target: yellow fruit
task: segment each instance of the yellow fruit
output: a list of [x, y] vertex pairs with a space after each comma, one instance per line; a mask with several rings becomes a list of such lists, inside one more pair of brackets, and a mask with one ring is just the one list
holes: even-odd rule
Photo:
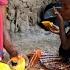
[[0, 62], [0, 70], [11, 70], [8, 64], [7, 64]]
[[17, 62], [17, 65], [16, 66], [12, 66], [12, 69], [15, 70], [25, 70], [25, 59], [21, 56], [17, 56], [19, 57], [13, 57], [11, 60], [11, 61], [16, 62]]
[[49, 28], [53, 26], [53, 22], [47, 21], [42, 21], [42, 23], [44, 26]]

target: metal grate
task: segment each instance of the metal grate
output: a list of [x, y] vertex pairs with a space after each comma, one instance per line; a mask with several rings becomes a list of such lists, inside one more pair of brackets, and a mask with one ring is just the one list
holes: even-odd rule
[[45, 52], [44, 53], [40, 59], [40, 63], [42, 67], [43, 65], [46, 69], [51, 70], [70, 70], [70, 64], [63, 63], [62, 59], [58, 56], [51, 53]]

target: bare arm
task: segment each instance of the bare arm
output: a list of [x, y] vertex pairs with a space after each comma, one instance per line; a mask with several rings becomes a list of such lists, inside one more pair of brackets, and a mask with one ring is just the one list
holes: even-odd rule
[[18, 54], [16, 48], [13, 44], [10, 37], [9, 32], [6, 28], [5, 26], [4, 29], [3, 34], [4, 42], [3, 40], [4, 46], [4, 47], [8, 53], [9, 53], [11, 57], [19, 55]]
[[63, 19], [59, 12], [55, 9], [55, 8], [54, 6], [54, 11], [60, 23], [59, 29], [60, 31], [60, 38], [63, 45], [65, 45], [66, 40], [66, 36], [65, 32], [64, 23]]

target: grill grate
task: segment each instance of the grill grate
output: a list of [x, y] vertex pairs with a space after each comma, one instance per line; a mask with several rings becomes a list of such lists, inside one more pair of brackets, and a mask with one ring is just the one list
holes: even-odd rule
[[40, 57], [40, 63], [42, 67], [43, 65], [46, 69], [51, 70], [70, 70], [70, 64], [63, 63], [62, 59], [57, 55], [51, 54], [53, 53], [44, 52], [42, 55], [41, 59]]

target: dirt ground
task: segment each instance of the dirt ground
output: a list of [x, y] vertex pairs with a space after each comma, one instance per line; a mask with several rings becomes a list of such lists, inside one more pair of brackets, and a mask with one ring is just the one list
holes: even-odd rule
[[[39, 48], [46, 51], [56, 54], [58, 54], [58, 50], [60, 43], [59, 36], [48, 31], [46, 31], [42, 29], [37, 25], [36, 26], [37, 22], [38, 21], [40, 20], [40, 16], [39, 16], [41, 8], [41, 7], [45, 7], [46, 5], [52, 1], [53, 0], [31, 0], [33, 1], [29, 0], [12, 0], [12, 1], [10, 0], [9, 3], [8, 14], [9, 22], [7, 22], [8, 28], [10, 31], [10, 33], [13, 44], [15, 44], [15, 45], [17, 48], [19, 52], [19, 53], [24, 54], [28, 54], [32, 51], [37, 48]], [[17, 8], [17, 15], [16, 19], [15, 19], [15, 15], [14, 17], [16, 11], [15, 8], [16, 6]], [[7, 61], [6, 57], [7, 59], [8, 55], [5, 51], [5, 56], [6, 56], [5, 58]], [[14, 19], [15, 21], [16, 20], [16, 23], [14, 23]], [[14, 32], [15, 30], [16, 27], [16, 33]], [[19, 28], [20, 30], [18, 33]], [[17, 26], [18, 24], [18, 28]]]
[[[35, 31], [37, 30], [33, 30], [31, 31], [27, 31], [24, 33], [11, 33], [11, 38], [13, 43], [13, 45], [14, 43], [17, 48], [19, 52], [19, 53], [24, 54], [28, 54], [32, 52], [30, 51], [34, 51], [34, 49], [40, 48], [41, 50], [46, 51], [51, 53], [58, 54], [58, 51], [60, 43], [59, 36], [48, 31], [41, 30], [40, 32]], [[6, 54], [8, 53], [6, 53], [5, 52], [5, 56], [9, 56], [7, 55]]]

